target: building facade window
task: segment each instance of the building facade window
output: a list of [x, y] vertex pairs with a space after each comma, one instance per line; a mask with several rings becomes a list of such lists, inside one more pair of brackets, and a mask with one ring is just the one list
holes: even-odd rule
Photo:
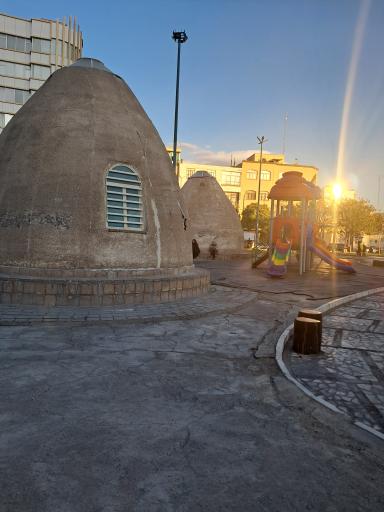
[[21, 105], [25, 103], [29, 99], [30, 95], [31, 95], [29, 91], [22, 90], [3, 87], [0, 87], [0, 101], [2, 102], [19, 104]]
[[[69, 51], [68, 49], [68, 43], [64, 42], [64, 57], [68, 57], [68, 51], [70, 52], [69, 58], [72, 60], [76, 60], [77, 58], [77, 48], [71, 44], [69, 46]], [[56, 40], [52, 40], [46, 42], [50, 43], [50, 51], [51, 55], [55, 55], [56, 53]], [[61, 57], [62, 56], [63, 44], [61, 40], [58, 41], [57, 50], [57, 55]], [[41, 52], [44, 53], [50, 53], [48, 52]]]
[[31, 51], [31, 40], [26, 38], [0, 33], [0, 48], [28, 53]]
[[239, 192], [225, 192], [225, 194], [228, 198], [236, 210], [238, 211], [239, 207], [239, 199], [240, 195]]
[[240, 174], [238, 173], [223, 173], [222, 184], [225, 185], [235, 185], [240, 186]]
[[114, 229], [121, 229], [129, 231], [143, 231], [144, 227], [142, 196], [142, 188], [141, 181], [137, 173], [128, 166], [120, 164], [114, 166], [108, 171], [106, 179], [107, 205], [107, 227]]
[[19, 64], [0, 60], [0, 75], [12, 77], [16, 78], [29, 79], [30, 77], [30, 69], [28, 65]]
[[256, 191], [250, 190], [248, 190], [245, 195], [245, 200], [256, 200]]
[[268, 196], [269, 192], [264, 191], [260, 193], [260, 200], [262, 201], [266, 201], [268, 200]]
[[271, 181], [271, 172], [266, 170], [262, 170], [261, 173], [261, 177], [260, 175], [261, 180], [267, 181]]
[[32, 41], [32, 51], [40, 53], [44, 53], [49, 54], [51, 50], [50, 45], [51, 47], [50, 40], [48, 40], [37, 38], [33, 38]]
[[33, 64], [32, 65], [32, 78], [42, 80], [46, 80], [50, 75], [51, 74], [50, 67]]
[[257, 171], [253, 170], [248, 170], [247, 173], [247, 179], [255, 179], [256, 181], [257, 177]]

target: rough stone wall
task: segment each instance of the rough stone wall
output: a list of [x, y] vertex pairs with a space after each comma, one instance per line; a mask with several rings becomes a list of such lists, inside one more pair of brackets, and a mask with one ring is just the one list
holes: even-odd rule
[[[182, 212], [186, 211], [168, 155], [156, 130], [134, 95], [123, 80], [109, 72], [79, 67], [68, 67], [54, 73], [7, 125], [0, 138], [0, 265], [28, 267], [83, 268], [172, 268], [192, 265], [190, 241], [192, 234], [185, 230]], [[113, 231], [106, 227], [106, 197], [105, 180], [108, 169], [118, 163], [126, 164], [138, 172], [142, 181], [145, 222], [144, 233]]]
[[182, 188], [182, 195], [187, 206], [190, 220], [192, 237], [197, 240], [201, 253], [199, 255], [204, 257], [209, 256], [209, 247], [212, 241], [217, 242], [218, 256], [228, 256], [238, 254], [243, 250], [243, 232], [238, 214], [229, 200], [217, 182], [215, 178], [206, 175], [204, 176], [194, 176], [189, 179]]

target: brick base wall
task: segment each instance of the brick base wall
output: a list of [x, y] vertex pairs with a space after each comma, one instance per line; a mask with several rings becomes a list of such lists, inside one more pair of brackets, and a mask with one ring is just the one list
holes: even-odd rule
[[118, 279], [84, 278], [62, 279], [36, 276], [32, 277], [0, 274], [0, 304], [16, 304], [50, 306], [68, 305], [77, 306], [100, 306], [166, 302], [188, 297], [198, 296], [207, 292], [210, 281], [209, 273], [205, 270], [196, 268], [184, 274], [169, 276], [155, 276], [123, 278]]

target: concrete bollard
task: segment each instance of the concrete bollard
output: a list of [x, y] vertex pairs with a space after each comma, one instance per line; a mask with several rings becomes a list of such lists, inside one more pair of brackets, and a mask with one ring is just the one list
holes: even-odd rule
[[296, 353], [305, 354], [315, 354], [319, 353], [321, 348], [320, 329], [321, 322], [315, 319], [302, 317], [297, 317], [294, 322], [293, 349]]

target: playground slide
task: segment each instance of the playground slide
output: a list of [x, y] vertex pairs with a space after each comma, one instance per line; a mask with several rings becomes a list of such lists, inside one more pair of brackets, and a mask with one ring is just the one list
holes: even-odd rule
[[281, 277], [285, 275], [287, 271], [287, 262], [290, 254], [291, 244], [282, 241], [278, 239], [275, 245], [270, 264], [267, 270], [267, 274], [272, 277]]
[[356, 272], [352, 265], [352, 263], [348, 260], [336, 257], [333, 253], [330, 253], [321, 240], [315, 238], [314, 240], [308, 239], [308, 246], [309, 250], [310, 250], [324, 261], [335, 268], [341, 270], [352, 273]]
[[269, 255], [269, 251], [268, 250], [266, 251], [261, 253], [252, 264], [252, 268], [256, 268], [257, 267], [262, 263], [267, 260]]

